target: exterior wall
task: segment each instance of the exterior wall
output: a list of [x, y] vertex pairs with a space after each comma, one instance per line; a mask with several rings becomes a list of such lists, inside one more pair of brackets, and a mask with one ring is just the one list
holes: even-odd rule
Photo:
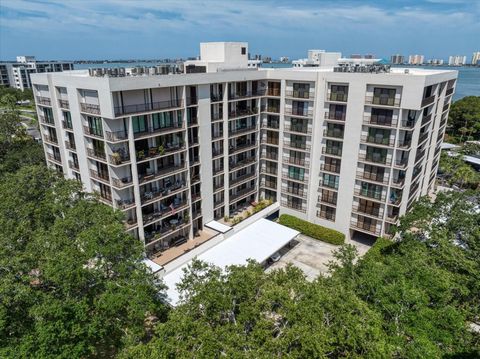
[[[176, 160], [183, 156], [186, 167], [175, 174], [187, 178], [186, 188], [180, 191], [187, 201], [185, 225], [173, 228], [174, 233], [158, 234], [147, 245], [148, 252], [178, 232], [191, 238], [206, 222], [228, 215], [252, 201], [274, 194], [281, 211], [340, 231], [351, 237], [355, 230], [376, 236], [388, 234], [389, 229], [417, 198], [432, 191], [447, 115], [457, 76], [455, 71], [393, 70], [389, 73], [370, 74], [360, 73], [340, 73], [324, 70], [273, 70], [235, 71], [167, 76], [91, 77], [81, 72], [32, 75], [39, 114], [43, 116], [44, 108], [52, 108], [53, 123], [40, 119], [48, 165], [62, 171], [69, 178], [80, 179], [87, 191], [99, 191], [100, 184], [109, 189], [102, 200], [125, 212], [130, 232], [144, 241], [150, 228], [142, 209], [150, 206], [145, 198], [147, 186], [139, 175], [146, 161], [157, 172], [161, 170], [157, 162], [170, 155], [154, 155], [159, 159], [147, 161], [138, 157], [138, 147], [146, 148], [163, 137], [164, 133], [148, 133], [140, 137], [133, 132], [133, 117], [146, 114], [151, 125], [151, 114], [173, 111], [182, 115], [182, 125], [167, 132], [182, 137], [186, 147], [175, 152]], [[368, 181], [383, 187], [380, 200], [357, 193], [362, 187], [364, 166], [369, 163], [364, 156], [367, 146], [387, 151], [387, 164], [379, 164], [388, 176], [381, 181]], [[382, 127], [390, 131], [390, 137], [382, 140], [387, 143], [369, 143], [370, 133], [380, 126], [371, 123], [372, 109], [393, 111], [392, 123]], [[339, 168], [326, 166], [327, 157], [336, 157], [328, 152], [327, 141], [342, 142]], [[358, 206], [361, 200], [372, 202], [379, 214], [360, 216], [371, 219], [358, 223]], [[383, 105], [374, 103], [375, 88], [396, 90], [392, 102]], [[103, 134], [98, 137], [89, 133], [88, 116], [101, 118]], [[91, 155], [93, 140], [103, 141], [106, 159], [97, 159]], [[338, 189], [326, 188], [322, 181], [324, 174], [338, 176]], [[117, 165], [111, 156], [122, 147], [130, 158]], [[321, 197], [322, 188], [336, 193], [336, 204], [326, 203]], [[347, 86], [349, 95], [344, 98], [332, 97], [335, 86]], [[343, 118], [331, 118], [330, 110], [333, 105], [344, 106]], [[98, 178], [98, 163], [104, 163], [108, 170], [105, 179]], [[64, 127], [64, 111], [70, 111], [72, 129]], [[410, 109], [415, 111], [415, 122], [405, 128]], [[334, 209], [334, 218], [324, 218], [324, 206]], [[291, 177], [291, 166], [305, 173], [297, 179]], [[399, 185], [392, 181], [403, 170], [406, 178]], [[397, 166], [400, 156], [408, 152], [408, 163]], [[168, 193], [153, 201], [155, 207], [172, 195]], [[223, 90], [220, 99], [210, 89], [221, 85]], [[187, 124], [187, 113], [196, 112], [196, 119]], [[217, 173], [213, 165], [223, 162], [223, 170]], [[158, 185], [169, 173], [151, 180]], [[222, 186], [214, 186], [214, 178], [222, 178]], [[292, 138], [299, 143], [305, 148], [293, 148]], [[223, 107], [219, 118], [211, 110]], [[328, 131], [343, 126], [343, 131], [332, 134]], [[302, 161], [290, 156], [303, 152]], [[303, 112], [298, 113], [299, 103], [306, 103]], [[212, 137], [222, 126], [224, 135]], [[245, 173], [238, 170], [243, 166], [254, 171]], [[189, 97], [193, 87], [196, 92], [195, 100]], [[55, 130], [57, 143], [49, 141]], [[409, 137], [408, 143], [399, 143], [403, 136]], [[294, 118], [299, 118], [300, 127], [294, 127]], [[190, 136], [198, 132], [198, 143]], [[72, 137], [76, 148], [67, 145]], [[116, 200], [134, 201], [126, 205]], [[119, 180], [130, 179], [125, 185]], [[165, 218], [177, 213], [172, 210]], [[157, 221], [163, 226], [165, 219]]]

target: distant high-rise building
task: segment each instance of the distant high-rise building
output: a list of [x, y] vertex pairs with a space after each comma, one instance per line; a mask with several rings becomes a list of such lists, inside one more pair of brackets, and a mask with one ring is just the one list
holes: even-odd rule
[[391, 56], [391, 63], [394, 64], [404, 64], [405, 62], [405, 57], [403, 55], [397, 54]]
[[449, 56], [449, 60], [448, 64], [451, 66], [461, 66], [466, 64], [466, 56], [456, 55], [454, 56]]
[[472, 58], [472, 65], [480, 65], [480, 51], [476, 52], [474, 52]]
[[283, 57], [279, 57], [281, 58], [279, 59], [281, 63], [288, 63], [289, 61], [289, 57], [285, 56], [281, 56]]
[[0, 63], [0, 86], [10, 87], [19, 89], [23, 91], [26, 88], [31, 88], [30, 74], [35, 73], [54, 72], [58, 72], [75, 69], [72, 62], [46, 61], [37, 61], [34, 56], [16, 56], [16, 62], [4, 62]]
[[366, 59], [374, 59], [374, 55], [372, 54], [365, 54], [364, 57]]
[[424, 63], [424, 55], [420, 55], [416, 54], [417, 55], [411, 55], [410, 54], [408, 63], [412, 65], [420, 65]]
[[362, 57], [362, 55], [360, 54], [351, 54], [350, 57], [352, 59], [361, 59]]

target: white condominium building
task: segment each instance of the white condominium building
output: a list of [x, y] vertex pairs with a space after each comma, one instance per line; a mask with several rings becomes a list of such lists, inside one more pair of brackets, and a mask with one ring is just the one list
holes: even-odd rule
[[465, 56], [458, 55], [456, 56], [449, 56], [449, 58], [448, 65], [453, 66], [461, 66], [466, 64], [466, 61], [467, 57]]
[[0, 86], [10, 87], [19, 89], [23, 91], [26, 88], [32, 88], [30, 75], [34, 73], [54, 72], [58, 72], [71, 70], [75, 69], [72, 62], [46, 61], [37, 61], [34, 56], [17, 56], [16, 62], [0, 62]]
[[201, 60], [186, 62], [183, 73], [168, 67], [81, 71], [32, 75], [41, 131], [48, 165], [81, 182], [87, 191], [98, 192], [102, 201], [124, 212], [128, 231], [144, 242], [148, 254], [166, 248], [180, 238], [191, 239], [211, 220], [220, 220], [262, 197], [280, 203], [280, 211], [340, 231], [350, 238], [358, 232], [374, 236], [388, 235], [400, 216], [410, 208], [415, 200], [433, 190], [448, 113], [457, 77], [457, 71], [390, 68], [370, 61], [345, 60], [334, 66], [308, 68], [248, 69], [247, 43], [208, 43], [201, 45]]
[[408, 64], [415, 65], [422, 65], [424, 62], [424, 55], [410, 55], [409, 57]]
[[471, 64], [474, 65], [480, 65], [480, 52], [474, 52], [472, 56]]

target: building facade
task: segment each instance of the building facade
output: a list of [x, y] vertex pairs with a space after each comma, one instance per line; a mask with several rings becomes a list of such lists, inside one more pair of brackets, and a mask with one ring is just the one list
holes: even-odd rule
[[480, 65], [480, 52], [474, 52], [472, 56], [471, 64], [474, 65]]
[[404, 64], [405, 62], [405, 57], [403, 55], [397, 54], [391, 56], [391, 64], [397, 65], [400, 64]]
[[408, 64], [413, 65], [422, 65], [424, 62], [424, 55], [410, 55], [409, 57]]
[[[227, 64], [216, 64], [210, 73], [202, 50], [202, 60], [188, 62], [190, 73], [162, 75], [147, 71], [140, 75], [93, 74], [86, 71], [32, 75], [39, 119], [48, 166], [82, 182], [86, 190], [99, 193], [99, 199], [125, 213], [127, 230], [145, 243], [147, 254], [161, 250], [179, 237], [193, 238], [208, 221], [221, 220], [262, 197], [280, 203], [281, 211], [339, 231], [352, 238], [358, 232], [374, 236], [388, 235], [400, 216], [410, 208], [415, 200], [433, 190], [449, 108], [457, 77], [457, 71], [449, 71], [352, 66], [293, 69], [249, 69], [246, 57]], [[245, 43], [230, 49], [224, 60], [236, 54], [243, 56]]]
[[26, 88], [30, 88], [32, 87], [30, 75], [34, 73], [57, 72], [72, 70], [74, 69], [73, 62], [43, 61], [36, 61], [34, 56], [17, 56], [17, 62], [0, 62], [0, 85], [19, 89], [23, 91]]

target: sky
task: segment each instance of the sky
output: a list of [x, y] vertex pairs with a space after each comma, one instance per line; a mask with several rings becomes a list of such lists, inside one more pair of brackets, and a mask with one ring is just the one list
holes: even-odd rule
[[262, 1], [238, 0], [213, 1], [193, 0], [0, 0], [0, 60], [14, 59], [18, 55], [33, 55], [40, 59], [72, 60], [77, 59], [153, 59], [198, 56], [200, 42], [213, 41], [245, 41], [249, 43], [249, 53], [273, 57], [288, 56], [292, 59], [306, 57], [307, 49], [324, 49], [328, 51], [340, 51], [343, 55], [372, 53], [382, 59], [394, 54], [423, 54], [427, 58], [446, 58], [450, 55], [466, 55], [469, 60], [473, 51], [480, 51], [480, 0], [335, 0]]

